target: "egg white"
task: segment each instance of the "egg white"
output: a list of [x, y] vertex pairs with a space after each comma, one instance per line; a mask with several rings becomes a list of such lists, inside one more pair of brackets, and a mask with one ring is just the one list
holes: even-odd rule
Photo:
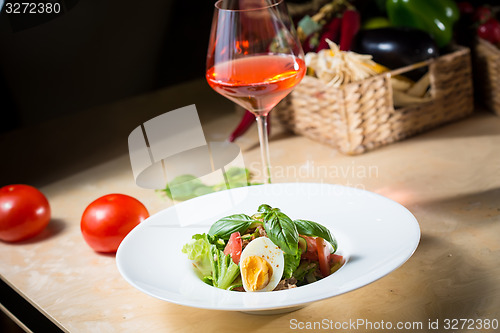
[[[260, 292], [274, 290], [280, 281], [283, 274], [284, 266], [284, 252], [267, 237], [259, 237], [250, 242], [245, 248], [241, 254], [240, 263], [241, 263], [248, 257], [253, 256], [257, 256], [267, 261], [272, 268], [272, 275], [270, 276], [269, 283], [263, 288], [257, 291]], [[243, 286], [246, 291], [250, 291], [246, 284], [245, 278], [243, 281]]]

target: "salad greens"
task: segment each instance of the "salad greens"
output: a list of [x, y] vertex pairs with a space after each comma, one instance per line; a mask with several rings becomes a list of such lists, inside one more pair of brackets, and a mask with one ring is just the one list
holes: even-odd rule
[[177, 176], [167, 184], [165, 189], [159, 191], [164, 192], [165, 195], [172, 200], [183, 201], [197, 197], [206, 194], [222, 190], [259, 184], [250, 182], [252, 176], [248, 169], [237, 167], [232, 167], [223, 173], [224, 178], [224, 182], [219, 183], [211, 186], [203, 183], [200, 179], [193, 175], [188, 174]]
[[203, 281], [209, 284], [222, 289], [227, 289], [239, 274], [239, 266], [233, 262], [229, 255], [225, 255], [222, 249], [225, 244], [217, 239], [205, 234], [197, 234], [192, 236], [192, 240], [183, 246], [182, 252], [187, 254], [189, 259], [192, 260], [193, 264], [198, 270]]
[[189, 259], [193, 262], [193, 264], [199, 271], [203, 277], [208, 276], [212, 274], [212, 270], [213, 264], [210, 258], [210, 253], [211, 245], [207, 238], [206, 234], [196, 234], [192, 236], [192, 240], [188, 243], [183, 246], [182, 252], [187, 254]]
[[239, 232], [242, 233], [250, 227], [256, 220], [249, 216], [244, 214], [236, 214], [229, 216], [225, 217], [215, 222], [211, 227], [209, 231], [209, 235], [216, 235], [224, 240], [228, 240], [231, 234], [235, 232]]
[[284, 266], [283, 278], [291, 278], [298, 267], [300, 263], [301, 259], [301, 253], [299, 252], [294, 255], [292, 255], [285, 253], [284, 256], [285, 261]]
[[276, 208], [267, 212], [264, 216], [264, 227], [268, 237], [277, 245], [281, 248], [285, 254], [292, 256], [299, 254], [298, 245], [298, 240], [299, 234], [295, 225], [292, 220], [278, 209]]
[[206, 185], [199, 179], [193, 175], [186, 174], [174, 178], [171, 182], [167, 184], [166, 188], [163, 190], [168, 197], [173, 200], [177, 200], [182, 201], [190, 199], [202, 195], [214, 192], [212, 188]]
[[335, 252], [337, 248], [337, 242], [335, 238], [331, 234], [329, 230], [322, 225], [312, 221], [304, 220], [298, 219], [300, 220], [294, 220], [293, 222], [295, 225], [299, 234], [309, 236], [313, 236], [320, 237], [329, 242], [332, 246]]
[[223, 251], [216, 248], [217, 247], [211, 247], [211, 259], [213, 256], [212, 265], [212, 285], [218, 288], [223, 289], [227, 289], [239, 274], [240, 270], [239, 265], [235, 264], [229, 255], [224, 255]]
[[299, 281], [302, 281], [309, 274], [313, 273], [317, 268], [317, 263], [313, 262], [303, 261], [297, 268], [294, 273], [294, 277]]
[[[215, 222], [206, 234], [197, 234], [192, 236], [192, 240], [183, 247], [182, 252], [187, 254], [199, 272], [203, 281], [216, 287], [230, 290], [241, 285], [241, 279], [239, 265], [239, 256], [242, 250], [241, 242], [245, 243], [259, 237], [266, 236], [284, 252], [284, 267], [282, 279], [295, 279], [298, 285], [310, 283], [328, 275], [324, 273], [324, 265], [326, 265], [329, 273], [343, 265], [343, 257], [333, 254], [337, 249], [337, 241], [327, 228], [322, 225], [312, 221], [299, 219], [294, 221], [279, 209], [263, 204], [258, 207], [258, 212], [251, 216], [243, 214], [237, 214], [224, 217]], [[236, 264], [229, 253], [233, 245], [228, 241], [233, 233], [237, 233], [240, 240], [238, 258]], [[317, 248], [316, 238], [322, 238], [332, 246], [333, 251], [326, 260], [322, 250]], [[331, 262], [330, 258], [336, 258], [336, 262]]]

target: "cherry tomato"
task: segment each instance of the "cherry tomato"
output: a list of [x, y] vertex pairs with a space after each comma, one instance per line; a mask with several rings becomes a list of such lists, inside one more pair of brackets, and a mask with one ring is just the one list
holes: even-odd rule
[[88, 245], [97, 252], [110, 253], [116, 252], [121, 242], [130, 231], [149, 216], [149, 214], [145, 206], [136, 199], [130, 196], [122, 194], [110, 194], [99, 198], [92, 202], [85, 210], [82, 216], [81, 223], [81, 231], [84, 238]]
[[325, 277], [329, 275], [330, 275], [330, 268], [329, 261], [330, 251], [324, 239], [320, 237], [316, 237], [316, 244], [317, 248], [318, 258], [321, 274]]
[[239, 263], [242, 251], [242, 242], [241, 237], [239, 232], [234, 232], [236, 233], [232, 233], [226, 246], [224, 250], [224, 254], [226, 255], [230, 254], [232, 259], [235, 264]]
[[31, 186], [18, 184], [5, 186], [0, 189], [0, 240], [11, 242], [21, 241], [32, 237], [40, 233], [49, 223], [51, 214], [48, 200], [39, 190]]

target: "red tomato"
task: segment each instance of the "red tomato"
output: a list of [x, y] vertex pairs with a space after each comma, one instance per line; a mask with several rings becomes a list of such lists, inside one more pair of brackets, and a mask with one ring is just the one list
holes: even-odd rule
[[500, 22], [493, 18], [491, 18], [482, 24], [477, 28], [477, 33], [479, 37], [488, 41], [493, 44], [495, 44], [500, 43]]
[[333, 266], [337, 264], [342, 264], [344, 263], [344, 259], [343, 256], [336, 254], [330, 254], [329, 259], [330, 266]]
[[314, 237], [300, 235], [300, 237], [304, 238], [306, 240], [307, 244], [307, 249], [305, 253], [303, 253], [301, 257], [305, 259], [316, 261], [318, 260], [318, 255], [316, 242], [316, 238]]
[[240, 259], [242, 251], [242, 242], [241, 237], [239, 232], [234, 232], [236, 233], [232, 233], [226, 246], [224, 250], [224, 254], [226, 255], [230, 254], [232, 259], [235, 264], [239, 264]]
[[330, 254], [329, 260], [330, 268], [330, 274], [331, 274], [341, 268], [345, 262], [343, 256], [335, 254]]
[[149, 214], [145, 206], [136, 199], [127, 195], [119, 194], [110, 194], [99, 198], [91, 203], [84, 211], [81, 221], [81, 231], [84, 238], [88, 245], [97, 252], [102, 252], [111, 253], [116, 252], [121, 242], [130, 231], [141, 222], [147, 218]]
[[38, 234], [48, 225], [51, 215], [49, 203], [46, 197], [37, 189], [28, 185], [8, 185], [0, 189], [0, 240], [11, 242], [21, 241], [32, 237]]
[[323, 238], [317, 236], [316, 241], [316, 242], [318, 257], [319, 264], [321, 273], [322, 273], [323, 277], [330, 275], [330, 267], [329, 262], [330, 252], [329, 248]]

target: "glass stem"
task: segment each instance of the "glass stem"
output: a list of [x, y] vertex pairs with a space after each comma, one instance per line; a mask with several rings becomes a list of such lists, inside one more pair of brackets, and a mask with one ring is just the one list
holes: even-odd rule
[[270, 160], [268, 140], [267, 121], [267, 115], [256, 115], [256, 119], [257, 121], [259, 138], [260, 144], [263, 175], [265, 180], [264, 183], [269, 184], [271, 183], [270, 164]]

